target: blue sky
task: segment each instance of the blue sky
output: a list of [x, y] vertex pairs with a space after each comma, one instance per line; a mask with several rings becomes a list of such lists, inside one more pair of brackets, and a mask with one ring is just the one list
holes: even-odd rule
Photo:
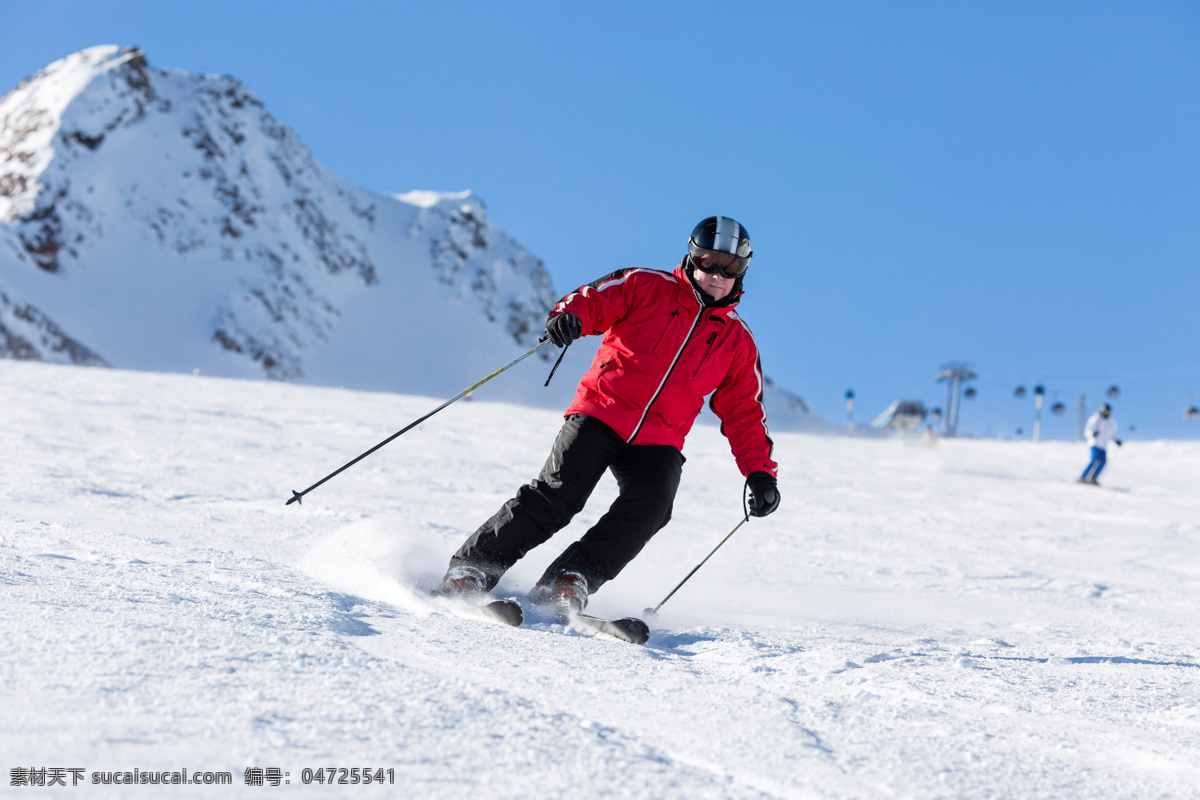
[[485, 201], [492, 219], [543, 259], [561, 292], [622, 266], [673, 267], [695, 222], [713, 213], [734, 216], [752, 232], [755, 254], [741, 311], [758, 337], [766, 372], [832, 422], [845, 422], [844, 391], [854, 389], [860, 426], [900, 397], [942, 406], [945, 391], [932, 380], [947, 360], [974, 364], [978, 397], [963, 404], [959, 433], [1007, 436], [1032, 427], [1033, 401], [1013, 398], [1014, 387], [1042, 384], [1069, 412], [1044, 416], [1043, 436], [1071, 438], [1079, 393], [1094, 407], [1112, 383], [1123, 391], [1115, 406], [1123, 430], [1136, 424], [1138, 438], [1200, 438], [1200, 421], [1184, 421], [1181, 408], [1200, 396], [1200, 4], [1185, 2], [787, 2], [425, 3], [205, 2], [0, 2], [0, 20], [10, 34], [0, 52], [0, 92], [59, 57], [96, 44], [141, 45], [151, 65], [233, 75], [247, 85], [327, 165], [352, 182], [383, 192], [471, 189]]

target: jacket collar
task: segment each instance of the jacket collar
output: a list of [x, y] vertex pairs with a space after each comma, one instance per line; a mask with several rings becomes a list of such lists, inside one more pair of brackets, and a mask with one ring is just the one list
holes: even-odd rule
[[744, 292], [742, 288], [742, 279], [744, 275], [737, 278], [729, 295], [722, 299], [715, 301], [701, 289], [692, 276], [690, 271], [686, 267], [686, 255], [675, 268], [674, 275], [679, 279], [686, 282], [694, 291], [697, 299], [704, 308], [731, 308], [737, 305]]

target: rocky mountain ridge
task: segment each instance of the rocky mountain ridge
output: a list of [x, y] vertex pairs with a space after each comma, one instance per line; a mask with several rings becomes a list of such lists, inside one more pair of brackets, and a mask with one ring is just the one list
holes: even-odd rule
[[[390, 196], [353, 186], [321, 165], [288, 127], [272, 116], [249, 89], [233, 78], [152, 67], [138, 48], [101, 46], [70, 55], [36, 73], [0, 99], [0, 357], [163, 371], [199, 371], [233, 377], [259, 377], [434, 395], [457, 389], [534, 344], [557, 294], [542, 262], [489, 221], [481, 201], [469, 192], [414, 192]], [[554, 405], [569, 395], [569, 385], [550, 396], [513, 388], [505, 398]], [[787, 413], [809, 416], [802, 399], [771, 386]]]

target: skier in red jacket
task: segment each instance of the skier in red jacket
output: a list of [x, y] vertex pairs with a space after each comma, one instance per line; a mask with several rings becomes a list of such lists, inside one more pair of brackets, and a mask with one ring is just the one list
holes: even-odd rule
[[478, 529], [453, 556], [441, 589], [446, 595], [490, 591], [514, 563], [565, 526], [583, 507], [606, 469], [613, 471], [620, 494], [599, 521], [549, 566], [533, 591], [534, 601], [581, 612], [589, 596], [619, 572], [669, 520], [684, 461], [681, 447], [707, 396], [749, 489], [749, 511], [762, 517], [776, 510], [780, 499], [763, 401], [763, 379], [756, 342], [735, 309], [752, 253], [747, 230], [733, 219], [717, 216], [700, 221], [689, 239], [689, 250], [673, 272], [624, 268], [568, 294], [552, 309], [545, 331], [554, 344], [564, 347], [582, 335], [603, 335], [601, 346], [565, 414], [566, 420], [539, 475]]

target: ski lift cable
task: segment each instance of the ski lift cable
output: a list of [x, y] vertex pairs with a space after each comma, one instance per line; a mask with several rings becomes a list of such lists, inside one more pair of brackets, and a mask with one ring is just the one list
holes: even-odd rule
[[1090, 382], [1114, 384], [1120, 385], [1122, 381], [1200, 374], [1200, 365], [1172, 369], [1139, 371], [1114, 370], [1106, 372], [1080, 373], [1061, 373], [1037, 370], [1022, 373], [1017, 378], [1011, 373], [992, 372], [986, 377], [979, 377], [975, 379], [983, 383], [1001, 385], [1010, 385], [1027, 384], [1031, 382], [1029, 374], [1040, 375], [1039, 381], [1043, 383], [1074, 382]]

